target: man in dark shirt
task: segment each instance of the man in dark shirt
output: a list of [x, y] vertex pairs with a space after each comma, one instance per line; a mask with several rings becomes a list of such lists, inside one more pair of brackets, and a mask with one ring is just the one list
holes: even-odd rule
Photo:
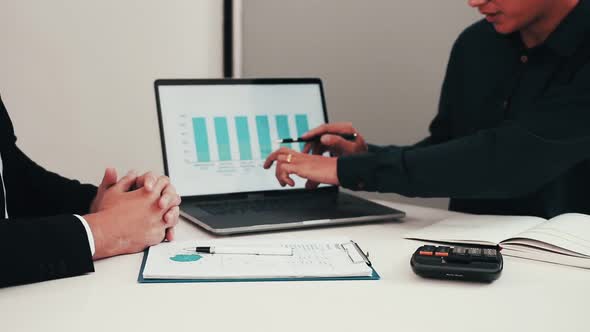
[[[354, 190], [394, 192], [408, 196], [451, 198], [450, 209], [472, 213], [530, 215], [549, 217], [568, 212], [590, 213], [590, 0], [470, 0], [469, 4], [479, 10], [486, 18], [466, 29], [454, 44], [442, 89], [438, 113], [431, 124], [429, 137], [412, 146], [379, 146], [367, 145], [361, 135], [355, 142], [349, 142], [329, 133], [356, 133], [351, 124], [328, 124], [312, 130], [303, 137], [321, 136], [320, 143], [309, 144], [303, 152], [313, 151], [314, 156], [283, 148], [270, 155], [265, 165], [266, 169], [277, 161], [276, 175], [281, 185], [293, 185], [291, 173], [308, 179], [307, 187], [312, 188], [319, 183], [338, 184]], [[334, 157], [319, 156], [329, 150]]]

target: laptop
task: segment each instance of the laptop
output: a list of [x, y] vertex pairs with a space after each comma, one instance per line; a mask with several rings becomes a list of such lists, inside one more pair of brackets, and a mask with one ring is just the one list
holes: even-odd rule
[[[321, 80], [314, 78], [278, 79], [162, 79], [154, 82], [165, 172], [170, 178], [182, 199], [180, 208], [182, 216], [213, 233], [222, 235], [352, 223], [362, 223], [401, 218], [405, 213], [340, 191], [337, 186], [323, 185], [313, 191], [304, 189], [305, 180], [294, 177], [295, 187], [281, 187], [275, 177], [274, 170], [266, 170], [261, 166], [268, 155], [282, 145], [275, 142], [283, 138], [296, 137], [328, 121], [324, 94]], [[297, 151], [301, 151], [303, 143], [283, 144]]]

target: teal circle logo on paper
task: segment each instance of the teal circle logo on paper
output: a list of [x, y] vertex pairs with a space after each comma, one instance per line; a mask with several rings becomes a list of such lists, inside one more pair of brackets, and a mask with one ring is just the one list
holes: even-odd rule
[[177, 262], [194, 262], [199, 260], [203, 257], [201, 255], [193, 254], [179, 254], [172, 257], [170, 257], [170, 260]]

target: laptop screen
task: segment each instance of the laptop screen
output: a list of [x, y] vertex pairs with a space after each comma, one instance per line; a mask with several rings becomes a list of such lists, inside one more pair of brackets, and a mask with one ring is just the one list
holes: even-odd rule
[[261, 167], [267, 156], [282, 145], [301, 152], [303, 143], [280, 144], [275, 141], [282, 138], [298, 137], [309, 130], [326, 122], [321, 81], [317, 79], [266, 79], [262, 80], [162, 80], [155, 81], [161, 134], [167, 173], [181, 196], [194, 196], [275, 190], [303, 189], [305, 181], [293, 175], [295, 187], [281, 187], [275, 177], [274, 169], [266, 170]]

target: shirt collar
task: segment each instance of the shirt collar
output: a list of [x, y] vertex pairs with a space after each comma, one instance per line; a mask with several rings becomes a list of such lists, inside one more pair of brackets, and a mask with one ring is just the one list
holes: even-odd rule
[[588, 33], [590, 30], [590, 0], [580, 0], [578, 4], [565, 18], [559, 25], [555, 31], [551, 33], [545, 42], [544, 45], [562, 56], [571, 56], [588, 37]]

